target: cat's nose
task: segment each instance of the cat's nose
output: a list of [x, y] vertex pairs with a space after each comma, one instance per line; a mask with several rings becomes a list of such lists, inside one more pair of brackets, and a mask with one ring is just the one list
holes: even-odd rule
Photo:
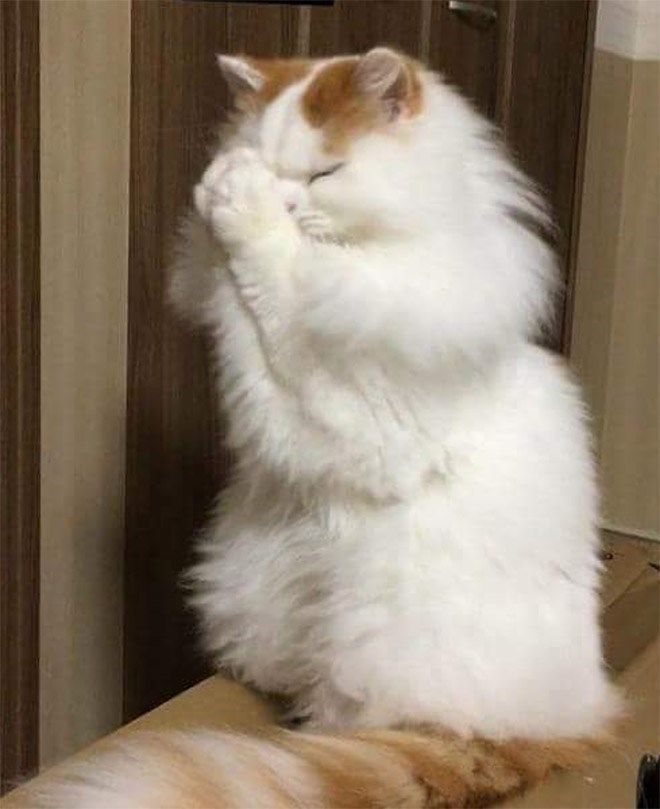
[[294, 213], [296, 210], [298, 206], [296, 202], [292, 200], [287, 200], [285, 204], [286, 204], [286, 208], [289, 213]]

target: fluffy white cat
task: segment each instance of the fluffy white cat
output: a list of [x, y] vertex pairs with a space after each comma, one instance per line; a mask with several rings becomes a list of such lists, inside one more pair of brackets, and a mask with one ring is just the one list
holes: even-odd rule
[[[286, 734], [258, 743], [199, 735], [176, 743], [207, 778], [213, 806], [462, 806], [485, 802], [519, 789], [554, 764], [567, 764], [583, 740], [602, 736], [620, 704], [604, 673], [598, 615], [597, 497], [583, 405], [561, 359], [533, 344], [550, 317], [557, 282], [554, 255], [537, 232], [550, 224], [539, 195], [501, 149], [490, 125], [438, 77], [398, 53], [379, 47], [361, 57], [285, 62], [221, 56], [220, 64], [235, 94], [237, 110], [218, 151], [194, 192], [195, 211], [185, 223], [172, 282], [172, 296], [181, 311], [213, 331], [220, 392], [229, 418], [228, 442], [237, 456], [236, 474], [204, 536], [201, 561], [191, 573], [208, 649], [220, 665], [261, 690], [287, 694], [311, 726], [342, 735]], [[156, 769], [149, 770], [153, 789], [165, 790]], [[166, 744], [161, 753], [164, 768], [175, 766]], [[244, 763], [241, 778], [231, 771], [237, 759]]]
[[[582, 402], [561, 361], [531, 342], [550, 315], [556, 268], [552, 253], [526, 221], [546, 223], [545, 211], [534, 190], [496, 144], [490, 127], [457, 94], [430, 74], [418, 72], [423, 107], [416, 115], [407, 108], [410, 66], [393, 52], [374, 50], [357, 65], [358, 82], [383, 102], [383, 120], [365, 131], [350, 132], [340, 151], [327, 142], [327, 126], [312, 127], [304, 110], [305, 93], [347, 62], [320, 62], [237, 128], [195, 189], [196, 215], [188, 223], [174, 278], [174, 298], [184, 309], [215, 330], [221, 394], [230, 418], [229, 440], [239, 459], [235, 483], [223, 494], [219, 517], [209, 528], [204, 561], [194, 572], [208, 645], [219, 661], [260, 688], [293, 694], [314, 723], [341, 727], [387, 726], [402, 722], [436, 722], [459, 731], [499, 737], [589, 734], [599, 730], [613, 703], [602, 669], [598, 622], [597, 499]], [[223, 69], [256, 93], [269, 78], [244, 62], [223, 59]], [[329, 118], [341, 108], [341, 98], [324, 98]]]

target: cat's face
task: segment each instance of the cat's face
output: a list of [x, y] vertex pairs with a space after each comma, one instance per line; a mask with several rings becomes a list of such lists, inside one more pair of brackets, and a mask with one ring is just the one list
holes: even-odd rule
[[401, 188], [396, 182], [396, 170], [411, 157], [405, 147], [410, 123], [423, 111], [423, 91], [417, 66], [408, 59], [388, 49], [378, 47], [361, 57], [343, 57], [327, 60], [260, 60], [247, 57], [219, 57], [220, 66], [234, 94], [239, 115], [232, 141], [255, 147], [278, 179], [283, 198], [294, 215], [312, 214], [318, 228], [323, 220], [328, 231], [350, 237], [366, 236], [394, 227], [402, 221]]

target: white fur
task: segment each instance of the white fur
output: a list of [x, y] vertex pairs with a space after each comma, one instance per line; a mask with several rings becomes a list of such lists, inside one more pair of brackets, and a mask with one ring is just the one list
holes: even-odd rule
[[[538, 737], [592, 734], [614, 713], [616, 702], [603, 672], [598, 622], [597, 499], [583, 405], [561, 361], [530, 343], [549, 316], [555, 281], [553, 253], [512, 212], [548, 225], [544, 209], [532, 187], [497, 146], [488, 125], [454, 92], [427, 73], [423, 76], [425, 110], [419, 118], [394, 121], [389, 132], [365, 135], [354, 143], [343, 169], [306, 187], [306, 178], [329, 163], [299, 112], [300, 85], [274, 101], [263, 118], [246, 121], [211, 166], [196, 193], [198, 213], [185, 224], [171, 291], [180, 308], [215, 334], [220, 388], [229, 417], [229, 443], [238, 455], [236, 474], [206, 532], [201, 561], [192, 573], [207, 644], [219, 663], [264, 690], [289, 693], [312, 723], [333, 726], [385, 726], [407, 721], [437, 722], [463, 733]], [[318, 240], [286, 206], [278, 183], [298, 184], [302, 205], [332, 233]]]

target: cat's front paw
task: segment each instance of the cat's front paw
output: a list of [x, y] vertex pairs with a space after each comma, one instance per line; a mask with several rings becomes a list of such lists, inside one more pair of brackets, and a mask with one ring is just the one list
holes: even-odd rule
[[195, 206], [202, 219], [211, 224], [214, 209], [219, 206], [225, 206], [230, 203], [231, 187], [231, 175], [236, 174], [237, 170], [245, 168], [250, 165], [256, 165], [258, 161], [257, 155], [253, 150], [246, 148], [242, 148], [218, 154], [204, 172], [200, 181], [194, 188], [193, 195]]
[[230, 249], [254, 242], [266, 233], [279, 229], [291, 228], [290, 218], [275, 186], [275, 178], [252, 149], [241, 148], [218, 156], [211, 164], [194, 190], [195, 205], [200, 215], [211, 227], [218, 239]]

